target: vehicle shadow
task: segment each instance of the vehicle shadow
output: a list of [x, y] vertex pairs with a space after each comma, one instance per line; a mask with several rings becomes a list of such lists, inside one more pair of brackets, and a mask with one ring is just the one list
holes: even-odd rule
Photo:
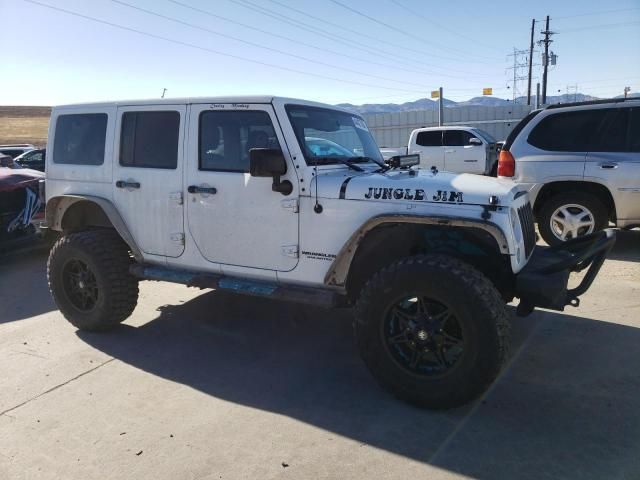
[[640, 416], [640, 375], [637, 357], [640, 329], [543, 311], [513, 321], [513, 358], [508, 368], [485, 398], [465, 408], [444, 412], [432, 412], [413, 408], [393, 398], [378, 387], [357, 355], [351, 332], [351, 312], [347, 310], [329, 311], [256, 298], [236, 297], [209, 291], [182, 305], [161, 307], [157, 318], [137, 328], [125, 325], [110, 334], [102, 335], [78, 332], [78, 336], [92, 346], [129, 365], [224, 400], [289, 417], [404, 457], [480, 479], [517, 478], [632, 478], [640, 472]]
[[0, 258], [0, 324], [25, 319], [55, 310], [57, 308], [49, 293], [46, 272], [47, 252], [45, 248], [25, 251]]
[[608, 258], [615, 260], [629, 261], [636, 262], [640, 262], [640, 229], [636, 229], [632, 230], [617, 230], [616, 244], [608, 256]]

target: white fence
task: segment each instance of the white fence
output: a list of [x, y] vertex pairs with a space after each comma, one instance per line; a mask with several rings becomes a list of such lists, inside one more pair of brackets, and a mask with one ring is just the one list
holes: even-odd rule
[[[517, 123], [532, 110], [532, 106], [515, 104], [511, 106], [476, 106], [448, 107], [444, 109], [444, 125], [465, 125], [479, 128], [489, 133], [498, 140], [503, 140]], [[401, 147], [407, 145], [410, 132], [416, 128], [434, 126], [438, 126], [438, 110], [418, 110], [393, 113], [371, 114], [363, 115], [380, 148], [381, 147]]]

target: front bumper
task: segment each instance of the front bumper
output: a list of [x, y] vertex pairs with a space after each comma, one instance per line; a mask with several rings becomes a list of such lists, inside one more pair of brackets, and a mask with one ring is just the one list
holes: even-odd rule
[[[562, 311], [567, 304], [576, 307], [580, 304], [579, 297], [588, 290], [600, 269], [608, 253], [615, 243], [616, 234], [614, 230], [609, 229], [574, 239], [554, 247], [536, 247], [527, 265], [516, 276], [516, 289], [515, 296], [521, 299], [517, 309], [517, 314], [522, 316], [530, 314], [536, 307]], [[577, 288], [568, 289], [569, 273], [582, 271], [589, 268]]]

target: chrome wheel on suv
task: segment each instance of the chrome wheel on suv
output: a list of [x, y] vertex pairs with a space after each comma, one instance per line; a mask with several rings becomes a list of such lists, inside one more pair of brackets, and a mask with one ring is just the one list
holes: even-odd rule
[[559, 240], [564, 241], [588, 234], [593, 232], [595, 227], [595, 220], [593, 214], [589, 209], [582, 205], [574, 204], [568, 204], [557, 208], [550, 217], [550, 228], [553, 233]]
[[548, 245], [557, 245], [569, 240], [601, 230], [607, 226], [609, 215], [609, 211], [603, 202], [598, 196], [585, 192], [562, 192], [545, 199], [535, 214], [540, 234]]

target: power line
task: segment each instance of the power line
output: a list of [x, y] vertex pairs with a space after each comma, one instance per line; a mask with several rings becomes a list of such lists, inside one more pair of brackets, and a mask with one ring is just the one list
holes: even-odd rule
[[[353, 31], [353, 29], [346, 29], [342, 26], [318, 16], [309, 13], [286, 4], [279, 0], [269, 0], [270, 2], [280, 6], [281, 7], [298, 13], [299, 14], [325, 24], [338, 28], [343, 31]], [[403, 49], [407, 51], [411, 51], [419, 54], [424, 55], [424, 51], [423, 51], [388, 41], [385, 37], [384, 41], [378, 36], [370, 35], [359, 30], [357, 34], [362, 37], [370, 39], [377, 42]], [[461, 50], [451, 49], [461, 53], [468, 54], [468, 52], [462, 52]], [[439, 45], [434, 42], [430, 42], [434, 45]], [[438, 48], [444, 48], [443, 46]]]
[[359, 75], [377, 79], [419, 87], [424, 87], [423, 84], [414, 83], [382, 76], [364, 73], [360, 71], [328, 63], [315, 59], [311, 60], [303, 56], [291, 53], [278, 49], [261, 45], [260, 44], [222, 33], [168, 16], [146, 9], [132, 5], [121, 0], [110, 0], [113, 2], [120, 5], [179, 24], [203, 31], [215, 35], [249, 45], [253, 47], [263, 49], [300, 60], [340, 70], [358, 74]]
[[609, 28], [625, 26], [630, 26], [640, 24], [640, 21], [632, 21], [630, 22], [625, 22], [605, 24], [601, 24], [582, 27], [566, 29], [561, 29], [559, 33], [568, 33], [586, 30], [591, 30], [605, 28]]
[[[329, 0], [339, 6], [353, 13], [369, 20], [375, 23], [383, 26], [394, 31], [402, 34], [408, 37], [426, 44], [439, 45], [432, 42], [426, 41], [425, 39], [417, 35], [411, 33], [387, 23], [377, 19], [369, 15], [351, 7], [345, 4], [338, 0]], [[435, 54], [431, 54], [435, 57], [446, 59], [454, 59], [451, 57], [446, 57], [441, 55]], [[474, 62], [477, 63], [487, 63], [485, 62]], [[445, 47], [438, 47], [441, 48], [447, 48]]]
[[391, 2], [405, 10], [413, 15], [429, 22], [439, 28], [449, 32], [464, 39], [472, 41], [476, 45], [480, 45], [497, 50], [499, 48], [494, 46], [489, 45], [479, 42], [477, 38], [471, 37], [463, 34], [456, 30], [449, 28], [434, 21], [430, 18], [413, 9], [408, 7], [397, 0], [388, 0]]
[[305, 42], [299, 39], [271, 32], [257, 27], [222, 16], [216, 13], [186, 4], [177, 0], [166, 0], [181, 7], [236, 25], [277, 38], [292, 42], [296, 44], [342, 57], [368, 64], [414, 73], [432, 75], [436, 75], [453, 78], [468, 78], [473, 75], [457, 76], [431, 71], [412, 69], [391, 64], [370, 60], [370, 55], [366, 57], [347, 54]]
[[[258, 5], [249, 0], [227, 0], [253, 12], [257, 12], [281, 22], [291, 25], [297, 28], [326, 38], [343, 46], [363, 51], [370, 55], [381, 56], [392, 61], [406, 65], [413, 66], [417, 63], [415, 57], [410, 57], [397, 53], [390, 53], [381, 49], [373, 50], [369, 44], [362, 43], [320, 28], [315, 25], [311, 25], [260, 5]], [[421, 64], [431, 67], [466, 74], [465, 76], [470, 76], [469, 72], [449, 68], [427, 63], [420, 61]], [[483, 76], [476, 73], [475, 76]], [[398, 58], [405, 59], [404, 62]], [[343, 42], [347, 42], [346, 46]], [[422, 54], [424, 52], [417, 52]]]
[[607, 10], [595, 12], [591, 12], [571, 15], [555, 17], [555, 16], [551, 18], [555, 20], [561, 19], [581, 17], [586, 16], [599, 15], [611, 13], [623, 12], [636, 10], [640, 10], [640, 7], [630, 7], [632, 8], [627, 8]]
[[423, 90], [416, 90], [401, 88], [389, 87], [342, 79], [324, 75], [277, 65], [237, 55], [224, 52], [183, 41], [173, 39], [111, 22], [76, 12], [57, 7], [34, 0], [23, 0], [23, 1], [63, 13], [88, 20], [145, 36], [188, 47], [230, 58], [267, 67], [300, 74], [313, 77], [349, 84], [387, 90], [402, 91], [416, 93], [423, 93]]

